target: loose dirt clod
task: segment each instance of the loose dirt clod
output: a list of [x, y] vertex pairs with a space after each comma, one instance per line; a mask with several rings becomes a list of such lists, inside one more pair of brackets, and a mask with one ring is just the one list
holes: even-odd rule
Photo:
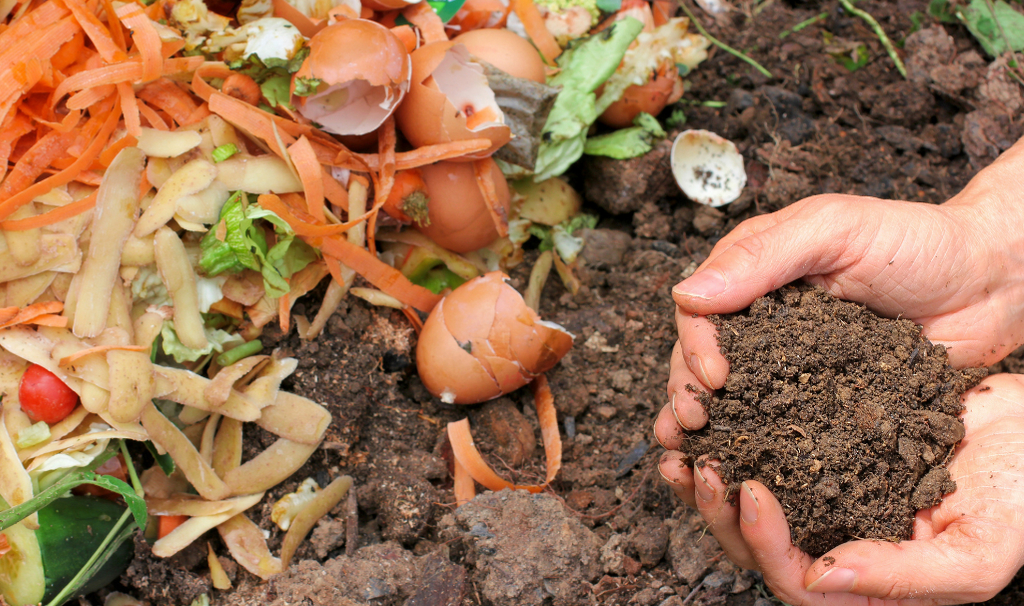
[[931, 344], [912, 321], [883, 319], [857, 304], [840, 301], [818, 288], [789, 286], [756, 300], [747, 310], [731, 315], [710, 317], [718, 328], [720, 346], [731, 366], [725, 389], [699, 397], [710, 415], [709, 424], [683, 446], [689, 454], [721, 460], [718, 472], [728, 487], [728, 497], [734, 497], [744, 479], [757, 479], [774, 492], [786, 511], [794, 544], [815, 557], [840, 544], [857, 537], [897, 541], [911, 538], [914, 511], [933, 506], [956, 487], [944, 466], [965, 432], [957, 416], [962, 409], [959, 396], [987, 374], [983, 369], [954, 370], [948, 365], [945, 347]]

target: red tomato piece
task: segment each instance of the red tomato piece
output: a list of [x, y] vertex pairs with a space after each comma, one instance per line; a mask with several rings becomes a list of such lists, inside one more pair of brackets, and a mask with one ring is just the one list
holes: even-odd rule
[[22, 378], [19, 390], [19, 398], [22, 410], [26, 413], [33, 422], [43, 421], [49, 424], [53, 424], [67, 417], [76, 407], [79, 401], [78, 395], [72, 390], [58, 377], [43, 367], [33, 364], [27, 369]]

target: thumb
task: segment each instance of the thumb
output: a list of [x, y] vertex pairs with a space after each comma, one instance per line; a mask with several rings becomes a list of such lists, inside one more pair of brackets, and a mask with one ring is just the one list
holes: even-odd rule
[[925, 597], [941, 603], [984, 602], [991, 598], [1010, 582], [1017, 570], [1016, 549], [1008, 543], [1008, 535], [1018, 538], [1018, 533], [1008, 533], [976, 522], [956, 521], [934, 539], [905, 541], [898, 543], [868, 540], [855, 541], [841, 545], [813, 563], [805, 575], [806, 590], [810, 593], [827, 594], [848, 592], [867, 597], [891, 600]]
[[759, 297], [805, 275], [830, 272], [856, 261], [856, 256], [849, 254], [850, 244], [865, 232], [865, 223], [876, 221], [851, 202], [865, 199], [852, 196], [829, 195], [806, 199], [777, 213], [777, 221], [766, 221], [761, 217], [755, 218], [762, 229], [751, 229], [741, 224], [736, 230], [744, 235], [738, 238], [728, 236], [722, 240], [702, 267], [695, 274], [673, 287], [673, 298], [684, 312], [703, 315], [735, 312], [748, 306]]

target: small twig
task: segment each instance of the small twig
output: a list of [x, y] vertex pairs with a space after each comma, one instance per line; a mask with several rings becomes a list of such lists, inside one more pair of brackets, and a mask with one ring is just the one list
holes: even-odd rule
[[690, 602], [699, 590], [703, 587], [704, 583], [704, 579], [700, 579], [702, 580], [693, 588], [682, 602], [682, 606], [684, 606]]
[[358, 509], [357, 499], [355, 490], [349, 490], [348, 500], [346, 506], [346, 533], [345, 554], [353, 557], [359, 546]]
[[709, 40], [710, 42], [724, 51], [735, 56], [751, 65], [766, 77], [773, 78], [773, 74], [752, 58], [745, 54], [729, 46], [712, 36], [702, 25], [697, 19], [693, 12], [687, 7], [683, 0], [676, 0], [679, 5], [687, 15], [699, 33]]
[[907, 71], [892, 42], [872, 15], [860, 9], [856, 8], [851, 0], [839, 0], [840, 4], [851, 14], [860, 18], [868, 24], [887, 51], [890, 57], [893, 61], [897, 69], [904, 79], [907, 79]]
[[828, 16], [828, 12], [822, 12], [795, 25], [791, 28], [780, 33], [778, 37], [782, 39], [807, 27], [819, 21], [826, 19]]

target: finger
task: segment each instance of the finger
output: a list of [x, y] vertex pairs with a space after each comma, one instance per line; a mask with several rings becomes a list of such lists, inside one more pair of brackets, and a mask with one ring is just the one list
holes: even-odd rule
[[680, 499], [690, 507], [696, 508], [692, 470], [690, 464], [692, 460], [682, 452], [676, 451], [669, 451], [662, 454], [658, 467], [659, 472], [665, 482]]
[[707, 259], [697, 268], [698, 272], [738, 241], [749, 236], [765, 230], [779, 223], [787, 214], [782, 211], [756, 216], [745, 220], [719, 240], [714, 246]]
[[1013, 543], [1020, 540], [1019, 532], [1008, 532], [975, 518], [968, 520], [959, 520], [949, 525], [943, 533], [930, 540], [913, 540], [896, 543], [863, 540], [843, 544], [813, 563], [805, 575], [808, 591], [825, 593], [850, 592], [863, 596], [888, 600], [928, 597], [923, 603], [949, 603], [982, 602], [991, 598], [1010, 582], [1019, 567], [1019, 548]]
[[805, 275], [830, 272], [853, 263], [859, 254], [848, 255], [848, 247], [865, 231], [872, 231], [866, 220], [835, 222], [833, 204], [847, 205], [861, 199], [853, 196], [829, 195], [806, 199], [798, 203], [775, 224], [737, 240], [694, 274], [673, 288], [673, 299], [684, 311], [703, 315], [734, 312], [746, 307], [759, 297]]
[[696, 496], [696, 507], [708, 524], [708, 529], [715, 537], [730, 560], [739, 566], [750, 569], [757, 569], [757, 564], [746, 543], [739, 526], [739, 507], [725, 499], [727, 487], [723, 484], [715, 468], [719, 462], [713, 461], [703, 465], [704, 461], [698, 461], [693, 470], [693, 479]]
[[673, 405], [671, 403], [664, 405], [654, 423], [654, 434], [656, 439], [662, 447], [668, 450], [679, 450], [683, 444], [686, 436], [686, 433], [677, 420], [673, 409]]
[[691, 371], [707, 389], [719, 389], [724, 386], [729, 369], [729, 363], [721, 352], [717, 336], [717, 329], [706, 317], [684, 313], [677, 307], [675, 317], [682, 357]]
[[764, 485], [755, 481], [746, 481], [741, 486], [739, 501], [740, 509], [740, 528], [747, 545], [762, 572], [765, 582], [778, 598], [787, 603], [805, 606], [867, 606], [866, 598], [849, 595], [825, 595], [821, 593], [809, 593], [804, 587], [805, 575], [813, 559], [792, 544], [789, 527], [780, 503]]
[[706, 425], [708, 417], [703, 405], [696, 399], [700, 393], [707, 393], [707, 389], [693, 373], [683, 359], [681, 347], [677, 341], [672, 354], [670, 365], [670, 374], [668, 384], [668, 392], [673, 411], [680, 426], [687, 430], [694, 431], [699, 429]]

